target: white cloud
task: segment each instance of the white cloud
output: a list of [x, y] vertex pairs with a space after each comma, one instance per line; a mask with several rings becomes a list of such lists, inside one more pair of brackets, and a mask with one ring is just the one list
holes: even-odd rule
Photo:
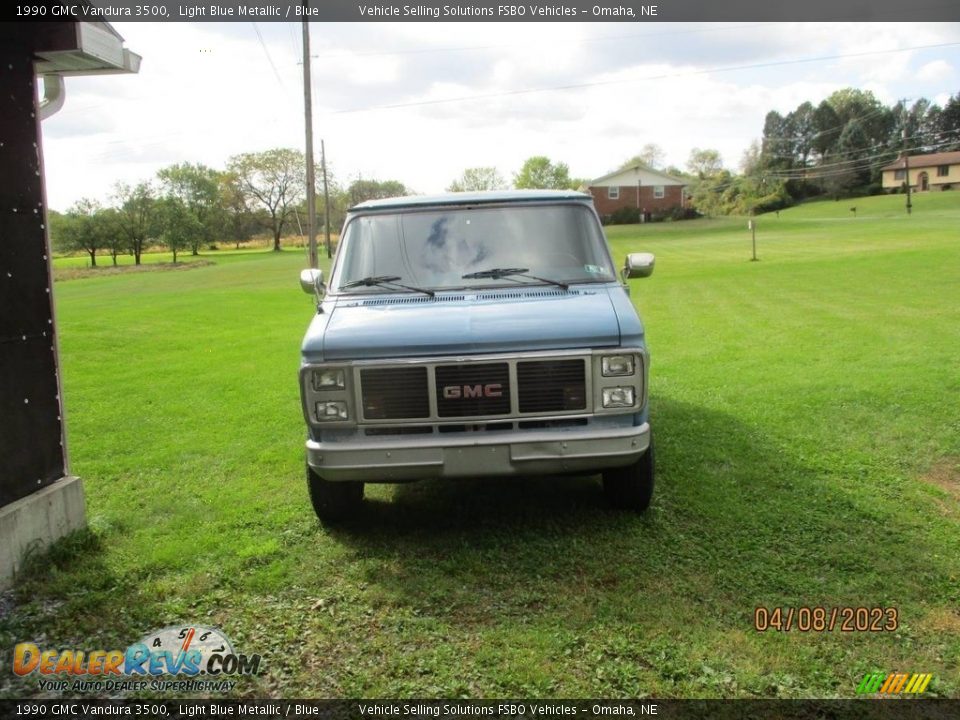
[[955, 75], [954, 67], [945, 60], [940, 59], [926, 63], [917, 71], [916, 76], [918, 80], [927, 83], [945, 83], [953, 79]]

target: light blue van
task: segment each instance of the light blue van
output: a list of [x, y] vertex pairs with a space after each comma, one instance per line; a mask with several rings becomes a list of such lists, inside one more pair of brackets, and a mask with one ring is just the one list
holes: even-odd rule
[[602, 473], [605, 492], [614, 506], [641, 512], [649, 506], [654, 484], [654, 450], [647, 403], [649, 358], [641, 322], [626, 290], [626, 279], [650, 276], [655, 258], [647, 253], [630, 254], [618, 276], [590, 196], [570, 191], [515, 191], [406, 197], [364, 202], [350, 209], [327, 283], [318, 269], [303, 270], [300, 285], [317, 298], [317, 311], [303, 339], [300, 384], [304, 417], [308, 427], [306, 471], [311, 501], [320, 520], [333, 521], [353, 513], [362, 502], [364, 483], [394, 483], [429, 478]]

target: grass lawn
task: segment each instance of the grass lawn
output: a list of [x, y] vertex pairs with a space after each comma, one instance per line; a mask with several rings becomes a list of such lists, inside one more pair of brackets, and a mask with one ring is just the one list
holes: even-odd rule
[[[262, 676], [241, 681], [233, 694], [245, 696], [728, 697], [849, 697], [866, 671], [933, 672], [928, 694], [960, 697], [960, 192], [916, 196], [914, 215], [905, 217], [900, 196], [811, 204], [757, 219], [760, 262], [750, 263], [750, 236], [743, 218], [608, 228], [615, 256], [646, 249], [658, 254], [654, 277], [630, 283], [652, 349], [652, 416], [657, 435], [658, 485], [651, 510], [641, 518], [607, 510], [596, 478], [474, 481], [369, 487], [363, 520], [332, 532], [318, 526], [306, 496], [297, 374], [299, 341], [313, 309], [296, 282], [302, 251], [203, 254], [217, 263], [183, 272], [122, 274], [61, 282], [56, 288], [72, 469], [85, 479], [90, 527], [31, 562], [0, 616], [0, 695], [37, 694], [36, 679], [15, 680], [9, 670], [12, 645], [31, 639], [48, 648], [122, 649], [153, 628], [191, 622], [219, 626], [241, 652], [264, 654]], [[756, 606], [895, 606], [901, 622], [895, 632], [758, 633], [752, 626]]]

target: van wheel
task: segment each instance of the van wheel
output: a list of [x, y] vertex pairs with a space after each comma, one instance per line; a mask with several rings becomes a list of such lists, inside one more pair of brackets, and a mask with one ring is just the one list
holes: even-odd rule
[[337, 482], [324, 480], [307, 464], [306, 474], [309, 493], [313, 509], [321, 522], [330, 523], [345, 519], [356, 513], [361, 506], [364, 490], [364, 483], [357, 481], [345, 481]]
[[605, 494], [610, 502], [615, 508], [637, 512], [643, 512], [649, 507], [653, 493], [655, 470], [653, 438], [651, 434], [650, 444], [646, 452], [633, 464], [625, 467], [609, 469], [603, 472], [603, 485]]

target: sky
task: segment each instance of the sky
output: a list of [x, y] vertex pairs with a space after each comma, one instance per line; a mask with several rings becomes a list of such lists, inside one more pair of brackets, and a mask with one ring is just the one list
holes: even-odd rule
[[[960, 23], [715, 23], [312, 23], [311, 38], [315, 147], [324, 139], [331, 174], [344, 185], [356, 179], [398, 180], [417, 193], [441, 192], [468, 167], [495, 166], [508, 183], [528, 156], [543, 155], [568, 164], [572, 177], [593, 178], [608, 173], [651, 142], [665, 150], [665, 164], [683, 168], [693, 147], [719, 149], [727, 168], [736, 169], [747, 146], [760, 136], [767, 111], [789, 112], [807, 99], [816, 104], [838, 88], [853, 87], [872, 91], [885, 104], [925, 97], [941, 104], [960, 91]], [[109, 204], [114, 183], [150, 180], [161, 167], [188, 161], [222, 169], [231, 155], [280, 147], [304, 148], [301, 23], [119, 23], [113, 25], [143, 60], [139, 74], [67, 78], [64, 109], [42, 123], [49, 206], [62, 211], [84, 196]]]

